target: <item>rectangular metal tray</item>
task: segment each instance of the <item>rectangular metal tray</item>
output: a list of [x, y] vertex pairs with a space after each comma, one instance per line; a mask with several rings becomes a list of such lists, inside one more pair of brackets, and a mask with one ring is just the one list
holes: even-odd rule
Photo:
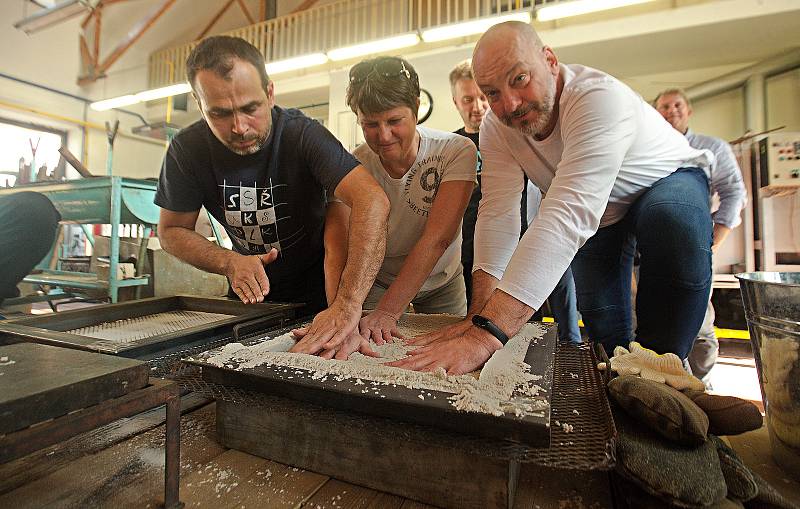
[[[338, 381], [329, 376], [326, 381], [312, 379], [312, 371], [264, 365], [239, 371], [234, 368], [218, 367], [204, 361], [217, 351], [213, 350], [183, 362], [201, 367], [203, 379], [210, 383], [256, 391], [325, 406], [339, 410], [351, 411], [431, 426], [467, 434], [517, 441], [534, 447], [546, 447], [550, 445], [550, 404], [553, 382], [554, 353], [557, 341], [555, 326], [529, 348], [524, 361], [531, 366], [531, 373], [544, 375], [536, 384], [545, 389], [535, 399], [548, 401], [542, 416], [532, 415], [518, 417], [511, 412], [498, 416], [482, 413], [457, 411], [448, 401], [449, 393], [425, 389], [412, 389], [402, 386], [380, 385], [380, 394], [364, 390], [368, 382], [352, 378]], [[268, 333], [273, 337], [288, 332], [289, 328]]]
[[[0, 338], [0, 344], [25, 341], [116, 355], [133, 358], [140, 358], [175, 347], [192, 343], [223, 334], [229, 334], [235, 326], [257, 320], [260, 328], [280, 326], [294, 317], [298, 304], [274, 303], [245, 304], [234, 299], [184, 296], [153, 298], [28, 317], [0, 323], [0, 336], [6, 334], [6, 339]], [[228, 315], [228, 317], [175, 331], [123, 342], [119, 342], [68, 332], [74, 330], [97, 325], [113, 327], [113, 322], [147, 316], [176, 311], [195, 311]]]

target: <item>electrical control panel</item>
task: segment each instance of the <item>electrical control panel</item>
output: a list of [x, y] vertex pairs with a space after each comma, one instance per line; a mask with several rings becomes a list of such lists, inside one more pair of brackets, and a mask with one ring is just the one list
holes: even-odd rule
[[761, 186], [779, 185], [784, 186], [800, 186], [800, 132], [782, 132], [771, 134], [760, 140], [758, 145]]

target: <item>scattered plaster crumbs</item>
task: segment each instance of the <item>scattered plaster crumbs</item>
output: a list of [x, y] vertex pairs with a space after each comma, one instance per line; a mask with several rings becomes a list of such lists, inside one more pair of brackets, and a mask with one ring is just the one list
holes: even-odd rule
[[572, 410], [573, 414], [578, 415], [580, 415], [579, 411], [576, 409], [574, 409]]
[[[238, 371], [264, 365], [297, 369], [294, 374], [301, 375], [310, 370], [312, 380], [320, 380], [329, 375], [335, 380], [355, 379], [355, 385], [363, 385], [365, 379], [373, 386], [403, 386], [410, 389], [428, 389], [454, 394], [449, 399], [456, 410], [485, 413], [500, 416], [507, 412], [521, 417], [530, 413], [541, 411], [546, 402], [532, 399], [544, 390], [533, 382], [543, 377], [529, 373], [530, 366], [523, 361], [530, 343], [544, 334], [545, 329], [536, 324], [528, 324], [501, 349], [495, 352], [479, 373], [448, 376], [442, 366], [430, 373], [420, 372], [385, 366], [384, 363], [404, 358], [412, 348], [399, 340], [381, 345], [369, 344], [382, 357], [374, 358], [354, 352], [347, 361], [322, 359], [316, 356], [287, 352], [295, 343], [293, 336], [289, 333], [248, 346], [233, 342], [197, 359], [218, 367], [231, 367]], [[455, 321], [456, 317], [445, 315], [418, 315], [410, 315], [399, 322], [400, 332], [410, 337], [438, 329]], [[515, 391], [524, 397], [512, 397]]]
[[423, 395], [424, 394], [419, 394], [417, 397], [422, 400], [424, 400], [425, 399]]
[[570, 374], [573, 379], [577, 379], [579, 376], [578, 374], [574, 373], [571, 372]]
[[[565, 433], [569, 433], [573, 432], [573, 425], [571, 425], [567, 423], [561, 423], [560, 425]], [[556, 422], [558, 426], [558, 421], [556, 421]]]

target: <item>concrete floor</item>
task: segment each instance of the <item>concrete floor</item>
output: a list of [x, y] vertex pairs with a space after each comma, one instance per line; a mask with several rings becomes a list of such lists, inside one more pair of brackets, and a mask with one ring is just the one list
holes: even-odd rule
[[762, 397], [759, 385], [755, 363], [748, 340], [734, 339], [727, 340], [722, 337], [719, 357], [715, 366], [709, 373], [710, 382], [713, 388], [712, 393], [723, 395], [735, 396], [755, 402], [763, 410]]

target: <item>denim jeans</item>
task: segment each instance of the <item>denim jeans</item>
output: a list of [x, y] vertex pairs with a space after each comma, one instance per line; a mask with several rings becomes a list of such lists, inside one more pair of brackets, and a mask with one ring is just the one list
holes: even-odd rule
[[[590, 340], [602, 343], [609, 355], [617, 345], [627, 346], [634, 339], [643, 345], [660, 353], [672, 352], [684, 360], [691, 349], [705, 314], [712, 280], [711, 263], [712, 223], [709, 211], [709, 185], [704, 172], [697, 168], [682, 168], [658, 181], [634, 202], [623, 219], [612, 225], [599, 229], [578, 252], [571, 266], [576, 283], [578, 303]], [[633, 257], [637, 247], [641, 255], [640, 276], [636, 298], [637, 330], [632, 332], [631, 282]]]
[[569, 267], [548, 298], [548, 302], [558, 326], [558, 336], [560, 340], [569, 342], [573, 344], [578, 344], [582, 342], [578, 323], [578, 318], [576, 300], [576, 289], [572, 271]]

